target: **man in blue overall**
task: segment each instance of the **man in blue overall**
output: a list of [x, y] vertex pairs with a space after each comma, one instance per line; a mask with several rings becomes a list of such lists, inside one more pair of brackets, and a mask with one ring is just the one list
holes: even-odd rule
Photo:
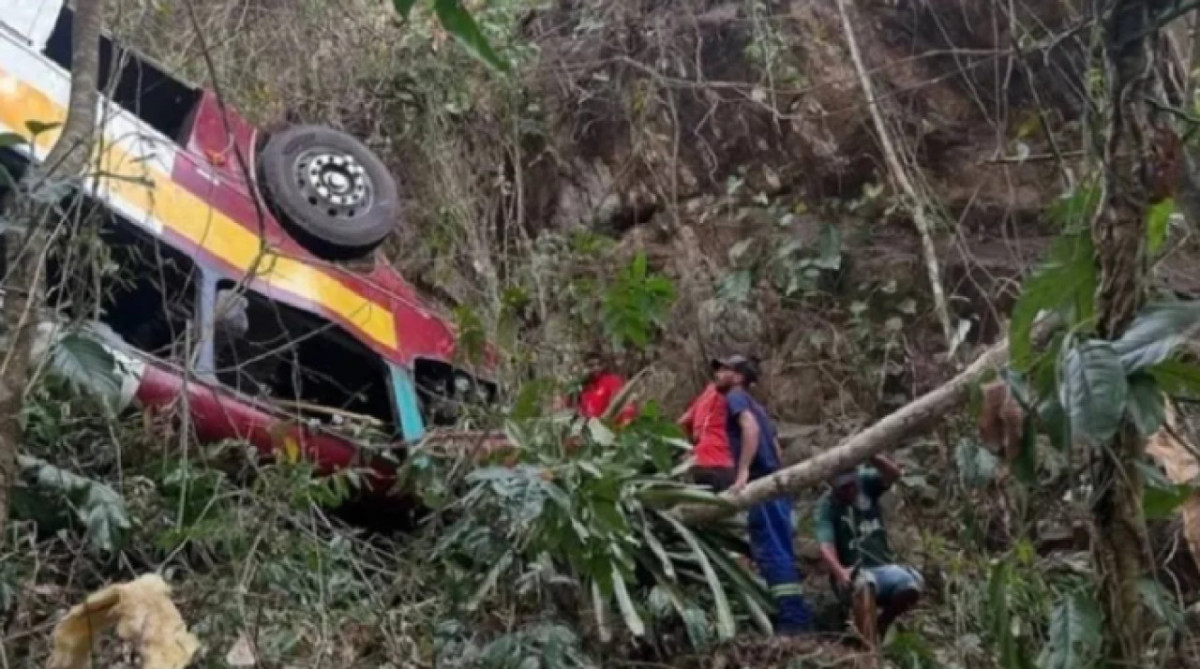
[[[737, 492], [750, 481], [772, 473], [781, 467], [781, 452], [775, 429], [765, 410], [749, 393], [749, 389], [760, 377], [757, 363], [739, 354], [712, 361], [717, 389], [725, 395], [727, 409], [726, 428], [735, 465], [735, 480], [729, 491]], [[795, 565], [790, 498], [777, 498], [755, 505], [747, 512], [751, 553], [761, 575], [768, 585], [777, 608], [776, 633], [784, 635], [792, 635], [812, 631], [813, 617], [800, 589], [800, 575]]]

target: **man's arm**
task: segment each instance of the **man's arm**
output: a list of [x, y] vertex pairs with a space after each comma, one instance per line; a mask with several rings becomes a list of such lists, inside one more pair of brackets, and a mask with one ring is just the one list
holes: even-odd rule
[[779, 465], [783, 467], [783, 457], [781, 444], [777, 436], [773, 440], [774, 447]]
[[739, 460], [737, 464], [737, 477], [731, 489], [735, 491], [745, 486], [749, 481], [750, 467], [757, 453], [760, 432], [760, 428], [752, 411], [744, 410], [738, 416], [738, 422], [741, 433], [741, 450]]
[[881, 484], [883, 489], [887, 490], [897, 481], [902, 477], [903, 471], [900, 465], [883, 455], [877, 454], [870, 459], [870, 462], [879, 473], [881, 477]]

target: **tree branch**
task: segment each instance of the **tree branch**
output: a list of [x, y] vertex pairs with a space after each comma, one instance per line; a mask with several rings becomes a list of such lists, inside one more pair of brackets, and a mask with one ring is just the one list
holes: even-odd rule
[[917, 190], [899, 159], [883, 118], [878, 101], [858, 47], [847, 7], [848, 0], [838, 0], [838, 6], [851, 57], [867, 102], [892, 180], [905, 196], [922, 244], [922, 250], [935, 310], [949, 348], [954, 349], [955, 329], [951, 321], [931, 232], [932, 228], [924, 198]]

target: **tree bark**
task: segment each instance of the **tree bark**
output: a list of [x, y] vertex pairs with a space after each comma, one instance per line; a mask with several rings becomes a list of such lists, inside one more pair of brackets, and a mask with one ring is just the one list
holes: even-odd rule
[[[61, 180], [83, 176], [88, 166], [97, 117], [99, 40], [103, 21], [104, 0], [80, 0], [76, 5], [72, 37], [73, 49], [71, 65], [72, 79], [67, 114], [57, 141], [41, 164], [32, 164], [21, 184], [22, 193], [8, 204], [12, 219], [25, 227], [25, 232], [11, 231], [7, 234], [3, 304], [0, 308], [0, 319], [9, 330], [7, 346], [0, 369], [0, 546], [5, 542], [11, 488], [18, 474], [17, 453], [21, 441], [23, 400], [29, 376], [32, 337], [37, 325], [37, 312], [41, 307], [40, 267], [51, 236], [46, 225], [54, 213], [54, 207], [36, 202], [29, 194], [50, 179]], [[63, 119], [35, 119], [44, 123], [56, 122]]]
[[[1155, 173], [1161, 166], [1160, 141], [1170, 129], [1158, 124], [1149, 99], [1157, 94], [1155, 80], [1158, 33], [1152, 3], [1146, 0], [1117, 0], [1106, 26], [1106, 54], [1110, 95], [1107, 134], [1104, 149], [1106, 205], [1090, 224], [1100, 282], [1096, 294], [1097, 334], [1109, 340], [1119, 337], [1134, 317], [1143, 297], [1146, 269], [1144, 217], [1150, 205], [1163, 194], [1156, 194]], [[1093, 557], [1101, 584], [1100, 592], [1105, 618], [1108, 665], [1115, 667], [1141, 667], [1144, 637], [1138, 581], [1148, 570], [1147, 537], [1142, 508], [1142, 479], [1136, 464], [1142, 458], [1144, 443], [1127, 419], [1108, 448], [1093, 452], [1091, 464], [1093, 495], [1091, 506], [1094, 528]]]

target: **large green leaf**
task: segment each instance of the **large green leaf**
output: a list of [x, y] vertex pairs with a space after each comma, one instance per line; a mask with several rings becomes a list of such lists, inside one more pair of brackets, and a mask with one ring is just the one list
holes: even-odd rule
[[603, 596], [602, 591], [598, 582], [594, 580], [591, 583], [591, 593], [596, 624], [599, 634], [601, 640], [606, 643], [612, 639], [612, 629], [608, 622], [608, 606], [607, 599]]
[[1068, 326], [1072, 327], [1091, 318], [1094, 310], [1094, 296], [1096, 277], [1090, 233], [1067, 234], [1056, 240], [1046, 263], [1024, 282], [1020, 297], [1013, 307], [1009, 335], [1010, 352], [1013, 366], [1020, 371], [1028, 370], [1033, 361], [1032, 326], [1039, 312], [1046, 311], [1063, 313]]
[[705, 551], [690, 529], [672, 516], [666, 513], [659, 512], [660, 517], [666, 519], [675, 529], [692, 550], [712, 593], [716, 610], [718, 633], [721, 640], [729, 640], [733, 638], [736, 631], [736, 627], [725, 590]]
[[1039, 669], [1087, 669], [1093, 666], [1101, 647], [1101, 614], [1096, 602], [1085, 593], [1079, 592], [1068, 596], [1059, 603], [1052, 614], [1047, 633], [1047, 641], [1037, 661]]
[[452, 35], [474, 56], [495, 69], [506, 72], [509, 68], [508, 63], [495, 52], [471, 15], [462, 7], [461, 0], [434, 0], [434, 10], [442, 26]]
[[93, 393], [106, 400], [112, 400], [120, 395], [121, 383], [116, 367], [117, 363], [112, 354], [94, 338], [83, 332], [70, 332], [58, 338], [51, 348], [51, 365], [53, 370], [72, 386], [81, 391]]
[[1177, 302], [1163, 302], [1151, 304], [1142, 309], [1133, 322], [1113, 345], [1127, 372], [1137, 371], [1167, 360], [1180, 344], [1193, 338], [1200, 332], [1200, 301], [1181, 301]]
[[23, 455], [18, 457], [18, 463], [24, 476], [38, 488], [58, 495], [73, 508], [76, 517], [86, 529], [88, 541], [95, 548], [108, 552], [113, 551], [131, 525], [124, 500], [115, 490], [104, 484], [69, 472], [40, 459]]
[[731, 581], [755, 624], [765, 634], [771, 634], [773, 630], [768, 613], [774, 606], [767, 589], [758, 581], [740, 564], [731, 559], [710, 542], [698, 536], [697, 541], [704, 547], [709, 558], [717, 568]]
[[1108, 442], [1116, 432], [1124, 415], [1128, 394], [1128, 383], [1120, 359], [1110, 343], [1099, 340], [1088, 340], [1069, 349], [1061, 363], [1059, 399], [1068, 416], [1072, 438], [1096, 447]]
[[1165, 419], [1165, 406], [1162, 392], [1154, 376], [1144, 372], [1138, 372], [1128, 377], [1129, 389], [1129, 400], [1127, 411], [1131, 420], [1141, 436], [1148, 437], [1158, 431]]
[[617, 600], [619, 608], [623, 616], [626, 626], [633, 635], [639, 637], [644, 636], [646, 631], [645, 624], [632, 600], [624, 577], [620, 571], [618, 566], [614, 561], [612, 573], [613, 590]]

